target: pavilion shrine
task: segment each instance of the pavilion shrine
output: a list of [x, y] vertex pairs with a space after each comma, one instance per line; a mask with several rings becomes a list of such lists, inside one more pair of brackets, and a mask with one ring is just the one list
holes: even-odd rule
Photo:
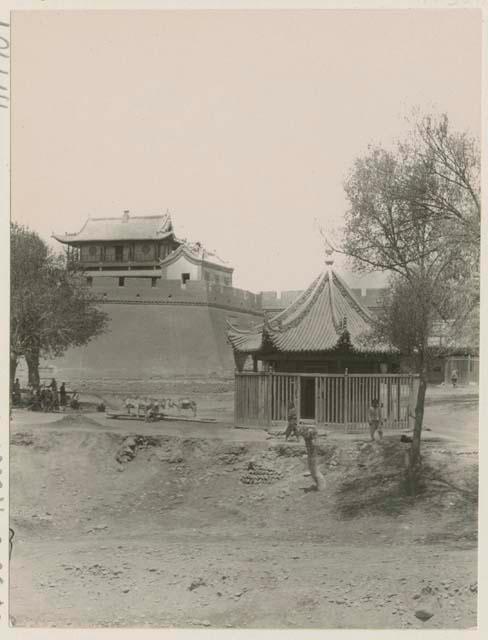
[[344, 281], [333, 269], [333, 260], [331, 256], [327, 256], [325, 269], [299, 297], [282, 312], [265, 320], [253, 329], [242, 330], [228, 323], [228, 339], [233, 348], [237, 369], [241, 371], [247, 358], [251, 356], [256, 371], [260, 360], [264, 369], [279, 372], [312, 373], [343, 373], [346, 368], [351, 373], [385, 373], [397, 369], [397, 352], [385, 346], [375, 347], [365, 346], [365, 341], [373, 321], [371, 313], [360, 303]]
[[[333, 260], [330, 252], [326, 259], [325, 269], [297, 299], [284, 310], [250, 329], [239, 328], [228, 322], [228, 339], [233, 349], [236, 368], [236, 394], [235, 417], [237, 424], [266, 424], [279, 423], [286, 419], [288, 404], [292, 399], [297, 405], [299, 417], [319, 423], [352, 424], [364, 426], [367, 422], [367, 411], [372, 398], [377, 397], [384, 405], [389, 424], [402, 425], [408, 424], [410, 403], [413, 396], [413, 384], [411, 378], [395, 374], [399, 371], [399, 353], [386, 345], [372, 345], [368, 338], [373, 322], [373, 316], [357, 299], [344, 281], [333, 269]], [[246, 366], [252, 361], [252, 372]]]

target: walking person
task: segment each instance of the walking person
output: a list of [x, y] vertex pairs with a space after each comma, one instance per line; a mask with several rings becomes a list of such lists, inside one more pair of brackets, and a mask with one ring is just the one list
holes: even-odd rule
[[299, 434], [297, 424], [297, 413], [294, 402], [290, 401], [288, 408], [288, 423], [287, 428], [285, 432], [285, 440], [288, 440], [291, 436], [295, 436], [298, 442], [299, 438]]
[[370, 435], [371, 441], [374, 441], [376, 432], [378, 432], [379, 437], [380, 441], [383, 437], [382, 426], [381, 407], [377, 398], [373, 398], [369, 410], [369, 423]]
[[458, 378], [458, 374], [457, 369], [453, 369], [452, 373], [451, 374], [451, 381], [454, 389], [455, 387], [456, 389]]

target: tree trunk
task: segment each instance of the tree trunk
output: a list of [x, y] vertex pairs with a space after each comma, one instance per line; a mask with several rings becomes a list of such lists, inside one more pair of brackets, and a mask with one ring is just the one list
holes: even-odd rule
[[39, 367], [40, 361], [39, 352], [35, 351], [26, 354], [25, 357], [28, 368], [28, 381], [31, 386], [38, 387], [40, 384]]
[[423, 357], [420, 373], [419, 386], [417, 397], [415, 413], [415, 421], [412, 442], [407, 461], [407, 469], [406, 473], [407, 487], [407, 491], [410, 495], [414, 495], [418, 492], [419, 486], [421, 458], [420, 450], [421, 448], [421, 437], [423, 422], [425, 401], [427, 385], [427, 366]]
[[302, 433], [305, 442], [307, 453], [308, 465], [311, 476], [314, 481], [318, 491], [325, 489], [325, 479], [321, 472], [319, 471], [317, 466], [316, 441], [317, 432], [315, 428], [311, 427], [305, 429]]
[[16, 354], [12, 352], [10, 352], [10, 372], [9, 370], [10, 376], [10, 391], [12, 394], [13, 385], [15, 381], [16, 371], [18, 363], [18, 359]]

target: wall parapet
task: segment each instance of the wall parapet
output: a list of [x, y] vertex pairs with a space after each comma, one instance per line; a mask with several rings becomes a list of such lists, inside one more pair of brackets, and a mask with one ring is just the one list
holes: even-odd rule
[[[278, 311], [284, 309], [294, 302], [303, 292], [303, 290], [287, 290], [283, 291], [261, 291], [262, 308], [266, 311]], [[369, 288], [364, 290], [357, 288], [351, 288], [352, 292], [360, 303], [367, 308], [375, 308], [380, 306], [382, 297], [386, 289], [384, 288]]]
[[237, 288], [200, 281], [188, 281], [185, 285], [178, 280], [164, 280], [150, 275], [146, 278], [134, 277], [123, 277], [123, 286], [118, 286], [119, 278], [99, 276], [93, 278], [91, 289], [96, 298], [102, 302], [129, 303], [207, 305], [223, 308], [248, 312], [252, 312], [259, 316], [262, 312], [261, 295]]

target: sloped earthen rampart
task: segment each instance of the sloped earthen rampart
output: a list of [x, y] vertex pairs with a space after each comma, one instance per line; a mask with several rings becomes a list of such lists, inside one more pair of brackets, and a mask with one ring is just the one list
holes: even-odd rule
[[61, 358], [53, 361], [57, 375], [70, 379], [111, 377], [128, 379], [132, 378], [211, 375], [220, 376], [232, 375], [235, 367], [232, 350], [227, 341], [227, 318], [239, 326], [244, 327], [261, 320], [260, 295], [229, 287], [210, 285], [204, 282], [190, 282], [184, 285], [177, 281], [163, 281], [152, 287], [151, 278], [124, 278], [124, 286], [114, 285], [119, 279], [96, 277], [93, 281], [92, 291], [101, 302], [101, 308], [109, 315], [110, 323], [107, 332], [83, 347], [71, 349]]

